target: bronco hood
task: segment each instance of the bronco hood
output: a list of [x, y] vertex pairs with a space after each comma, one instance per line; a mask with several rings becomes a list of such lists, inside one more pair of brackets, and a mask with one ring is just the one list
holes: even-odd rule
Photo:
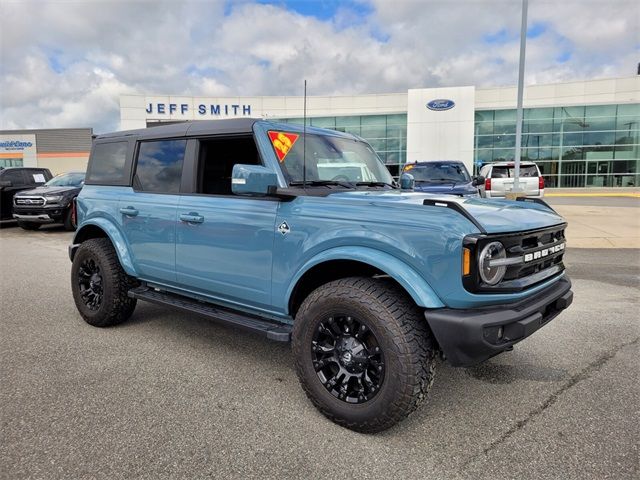
[[[463, 209], [488, 233], [501, 233], [514, 232], [544, 228], [564, 223], [564, 219], [549, 207], [538, 203], [497, 199], [473, 198], [465, 198], [448, 195], [425, 194], [395, 190], [393, 191], [349, 191], [332, 194], [331, 197], [367, 201], [382, 206], [386, 204], [397, 208], [406, 205], [407, 209], [404, 214], [415, 217], [418, 213], [417, 208], [429, 209], [434, 215], [438, 213], [433, 209], [446, 208], [448, 203], [455, 203]], [[436, 201], [438, 205], [424, 205], [425, 199], [430, 203]], [[458, 213], [462, 221], [467, 220], [462, 213]]]

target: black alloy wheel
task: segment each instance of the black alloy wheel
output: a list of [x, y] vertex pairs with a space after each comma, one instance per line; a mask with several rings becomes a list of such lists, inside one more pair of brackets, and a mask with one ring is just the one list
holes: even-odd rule
[[103, 299], [103, 280], [99, 265], [91, 258], [86, 258], [81, 264], [78, 271], [78, 280], [80, 295], [84, 303], [90, 310], [95, 311], [99, 309]]
[[305, 392], [314, 405], [331, 420], [345, 427], [364, 433], [380, 432], [396, 424], [417, 408], [424, 400], [434, 379], [437, 347], [424, 317], [424, 313], [398, 284], [385, 278], [347, 277], [323, 284], [311, 292], [304, 300], [295, 315], [292, 336], [292, 348], [298, 377]]
[[348, 403], [363, 403], [374, 397], [379, 391], [384, 380], [385, 373], [384, 356], [378, 340], [368, 326], [362, 321], [346, 315], [339, 315], [330, 317], [319, 323], [312, 341], [311, 355], [315, 371], [321, 382], [332, 395]]
[[71, 271], [71, 284], [73, 296], [76, 306], [83, 319], [92, 326], [105, 327], [116, 325], [125, 321], [133, 314], [137, 300], [128, 296], [128, 291], [140, 284], [136, 279], [127, 275], [120, 264], [116, 251], [108, 238], [92, 238], [81, 243], [74, 256]]

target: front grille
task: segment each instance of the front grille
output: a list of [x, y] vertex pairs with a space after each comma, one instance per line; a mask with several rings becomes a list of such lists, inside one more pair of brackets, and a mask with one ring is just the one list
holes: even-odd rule
[[42, 206], [46, 203], [44, 197], [28, 197], [25, 196], [21, 197], [14, 197], [14, 204], [18, 206]]
[[496, 285], [492, 286], [483, 283], [477, 271], [477, 262], [472, 262], [471, 274], [463, 279], [463, 284], [468, 291], [493, 293], [509, 291], [521, 291], [559, 274], [564, 270], [563, 260], [566, 242], [565, 233], [566, 223], [553, 227], [537, 230], [521, 232], [510, 234], [484, 235], [473, 237], [468, 237], [465, 246], [472, 249], [474, 254], [472, 258], [477, 258], [483, 247], [492, 241], [500, 241], [505, 247], [507, 254], [507, 259], [513, 259], [515, 263], [507, 266], [506, 272], [502, 281]]
[[555, 266], [562, 265], [564, 250], [564, 246], [566, 242], [565, 235], [565, 226], [563, 226], [532, 232], [526, 232], [521, 235], [503, 237], [501, 240], [507, 251], [508, 258], [521, 256], [526, 260], [524, 264], [510, 266], [507, 270], [503, 281], [524, 278]]

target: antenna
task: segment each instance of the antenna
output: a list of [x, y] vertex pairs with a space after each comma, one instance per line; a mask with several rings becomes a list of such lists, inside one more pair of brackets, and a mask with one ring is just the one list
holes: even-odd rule
[[303, 189], [307, 190], [306, 189], [306, 129], [307, 93], [307, 81], [305, 78], [304, 83], [304, 88], [303, 111]]

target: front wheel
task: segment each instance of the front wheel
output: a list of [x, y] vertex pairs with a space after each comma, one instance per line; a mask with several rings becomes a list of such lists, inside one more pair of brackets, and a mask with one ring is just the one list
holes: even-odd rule
[[295, 318], [292, 344], [298, 376], [307, 395], [317, 408], [331, 420], [343, 426], [360, 432], [373, 433], [387, 429], [403, 419], [416, 409], [425, 398], [434, 380], [436, 356], [435, 343], [420, 311], [404, 291], [388, 280], [354, 277], [330, 282], [316, 289], [303, 303]]
[[69, 206], [69, 207], [64, 215], [63, 223], [65, 230], [70, 231], [75, 231], [77, 227], [75, 212], [73, 206]]
[[86, 322], [93, 326], [104, 327], [115, 325], [123, 322], [131, 316], [136, 306], [136, 300], [128, 297], [128, 290], [136, 285], [136, 280], [125, 273], [121, 266], [114, 248], [109, 239], [105, 238], [95, 238], [83, 242], [78, 249], [73, 260], [71, 272], [71, 282], [73, 297], [79, 312]]

